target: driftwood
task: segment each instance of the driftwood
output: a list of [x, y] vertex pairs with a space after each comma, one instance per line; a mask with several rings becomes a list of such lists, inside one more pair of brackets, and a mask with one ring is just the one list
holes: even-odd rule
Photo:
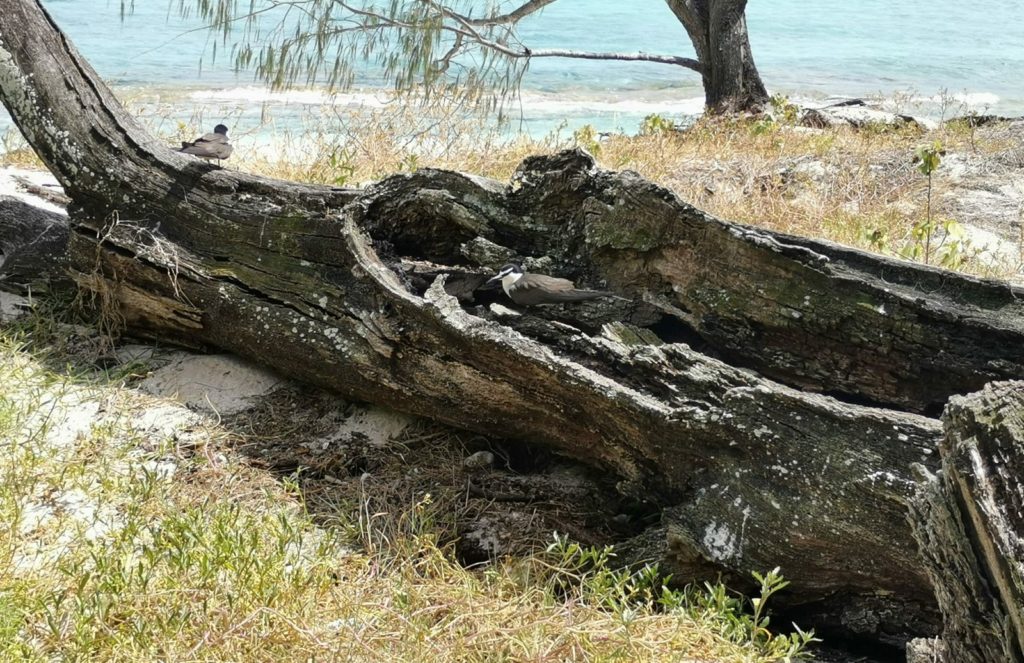
[[970, 663], [1019, 663], [1024, 660], [1024, 495], [1021, 480], [1024, 475], [1024, 382], [1002, 382], [989, 385], [979, 393], [953, 399], [944, 414], [946, 433], [941, 448], [942, 470], [939, 476], [927, 472], [914, 507], [915, 531], [944, 616], [943, 661]]
[[7, 290], [22, 293], [69, 289], [72, 285], [67, 276], [67, 248], [69, 233], [67, 218], [62, 215], [42, 209], [10, 196], [0, 196], [0, 286]]
[[[975, 390], [990, 379], [1024, 377], [1024, 314], [1017, 289], [712, 219], [635, 174], [602, 171], [581, 151], [528, 159], [509, 185], [456, 173], [426, 170], [358, 191], [275, 181], [227, 171], [171, 151], [138, 126], [35, 2], [0, 0], [0, 95], [22, 132], [70, 195], [72, 273], [130, 332], [194, 347], [216, 347], [249, 357], [292, 377], [465, 429], [537, 443], [618, 476], [620, 493], [663, 510], [663, 522], [630, 544], [637, 557], [657, 557], [680, 581], [723, 574], [737, 583], [777, 564], [793, 585], [782, 601], [811, 625], [893, 641], [937, 632], [940, 621], [929, 577], [921, 567], [905, 509], [916, 489], [911, 464], [937, 472], [941, 423], [930, 417], [951, 395]], [[590, 287], [610, 288], [623, 298], [510, 315], [494, 312], [504, 295], [476, 287], [509, 256]]]
[[65, 207], [72, 201], [61, 191], [48, 186], [35, 184], [35, 183], [23, 176], [15, 175], [13, 178], [20, 188], [28, 193], [54, 205]]

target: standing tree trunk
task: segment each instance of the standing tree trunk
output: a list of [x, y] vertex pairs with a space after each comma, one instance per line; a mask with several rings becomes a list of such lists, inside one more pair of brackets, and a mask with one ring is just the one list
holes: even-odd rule
[[747, 0], [666, 0], [670, 8], [686, 29], [703, 69], [702, 73], [707, 109], [713, 112], [730, 112], [758, 109], [766, 103], [769, 97], [754, 63], [750, 46], [745, 15]]

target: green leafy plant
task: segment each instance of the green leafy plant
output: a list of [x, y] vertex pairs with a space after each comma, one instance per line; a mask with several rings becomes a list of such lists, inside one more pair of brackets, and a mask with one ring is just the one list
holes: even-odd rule
[[752, 135], [757, 136], [771, 134], [775, 133], [778, 129], [778, 123], [773, 119], [769, 117], [766, 117], [755, 121], [750, 126], [750, 131]]
[[616, 615], [624, 624], [655, 609], [671, 614], [682, 615], [709, 626], [721, 637], [731, 642], [747, 646], [765, 661], [797, 661], [808, 657], [807, 646], [816, 640], [812, 631], [804, 632], [794, 625], [795, 632], [786, 634], [774, 633], [769, 630], [770, 619], [767, 609], [769, 598], [789, 584], [776, 568], [764, 574], [753, 572], [753, 578], [759, 585], [759, 595], [748, 600], [731, 592], [720, 582], [675, 589], [666, 586], [670, 578], [662, 576], [657, 565], [648, 564], [636, 570], [612, 568], [611, 564], [614, 554], [611, 547], [595, 548], [582, 546], [556, 534], [553, 542], [547, 547], [552, 573], [549, 582], [555, 593], [562, 596], [576, 592], [581, 599], [594, 603]]
[[862, 238], [869, 245], [872, 250], [879, 252], [884, 252], [888, 246], [889, 239], [888, 234], [883, 228], [873, 227], [862, 232]]
[[350, 182], [356, 170], [353, 164], [353, 156], [347, 149], [335, 149], [330, 154], [328, 158], [328, 164], [333, 177], [331, 183], [337, 186], [345, 186]]
[[931, 176], [941, 163], [941, 157], [945, 155], [945, 151], [940, 140], [936, 140], [930, 145], [919, 146], [915, 151], [914, 162], [921, 173], [929, 177], [929, 185]]
[[665, 135], [678, 131], [679, 129], [675, 122], [658, 114], [648, 114], [642, 121], [640, 125], [640, 135], [646, 136]]
[[818, 642], [812, 631], [803, 631], [794, 624], [794, 632], [787, 634], [772, 633], [768, 628], [770, 621], [767, 611], [768, 598], [789, 585], [777, 567], [764, 575], [753, 571], [752, 576], [759, 585], [759, 596], [749, 599], [750, 611], [746, 610], [748, 601], [730, 593], [724, 585], [705, 582], [702, 588], [689, 587], [680, 591], [665, 590], [660, 600], [667, 610], [685, 610], [696, 619], [715, 624], [718, 632], [731, 641], [747, 644], [767, 660], [791, 662], [808, 658], [807, 646], [813, 642]]
[[[926, 218], [911, 227], [911, 243], [901, 252], [903, 256], [915, 260], [921, 260], [926, 264], [932, 264], [933, 260], [941, 266], [952, 269], [959, 269], [971, 258], [971, 244], [963, 225], [952, 219], [934, 218], [932, 212], [933, 174], [941, 164], [941, 159], [946, 153], [940, 140], [936, 140], [932, 144], [920, 146], [916, 149], [913, 161], [919, 171], [927, 177]], [[942, 237], [936, 242], [938, 235]]]
[[772, 109], [772, 113], [776, 120], [785, 124], [796, 124], [799, 116], [799, 108], [794, 104], [785, 95], [777, 94], [770, 97], [770, 104]]
[[415, 154], [410, 153], [403, 157], [399, 165], [399, 170], [411, 173], [415, 172], [420, 168], [419, 161], [419, 157]]
[[[952, 219], [935, 219], [915, 224], [911, 231], [912, 241], [901, 253], [904, 257], [915, 260], [924, 260], [928, 265], [933, 258], [936, 264], [949, 269], [959, 269], [968, 262], [975, 253], [963, 225]], [[930, 247], [931, 239], [941, 231], [942, 237], [934, 246]]]
[[[931, 254], [931, 244], [937, 225], [932, 218], [933, 173], [937, 170], [941, 163], [941, 158], [945, 153], [941, 141], [937, 140], [930, 145], [919, 146], [915, 151], [913, 163], [917, 166], [918, 171], [927, 177], [926, 220], [913, 226], [912, 235], [915, 241], [912, 247], [910, 257], [917, 259], [923, 256], [924, 264], [930, 264]], [[919, 251], [923, 242], [923, 252]]]
[[598, 141], [599, 133], [593, 125], [588, 124], [581, 127], [573, 132], [573, 139], [576, 145], [586, 150], [596, 157], [600, 155], [601, 147]]

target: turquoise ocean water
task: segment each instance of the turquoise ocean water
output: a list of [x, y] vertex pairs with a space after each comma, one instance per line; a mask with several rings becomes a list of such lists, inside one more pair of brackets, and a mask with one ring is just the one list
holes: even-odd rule
[[[750, 0], [747, 13], [754, 58], [770, 91], [805, 101], [820, 101], [832, 97], [873, 96], [921, 103], [920, 112], [936, 114], [942, 109], [930, 101], [943, 95], [956, 109], [1024, 116], [1024, 0], [903, 0]], [[271, 94], [248, 73], [234, 74], [229, 56], [210, 61], [210, 35], [176, 13], [177, 0], [136, 0], [136, 13], [121, 22], [118, 0], [44, 0], [44, 4], [90, 62], [123, 96], [148, 99], [188, 121], [200, 110], [205, 118], [228, 106], [248, 109], [234, 119], [234, 124], [256, 123], [269, 107], [279, 121], [325, 99], [317, 89]], [[668, 65], [549, 59], [534, 61], [524, 80], [520, 127], [538, 135], [563, 122], [570, 128], [590, 122], [602, 130], [635, 130], [641, 118], [650, 113], [682, 118], [699, 112], [702, 104], [700, 81], [696, 73]], [[640, 51], [691, 56], [693, 51], [683, 30], [662, 0], [559, 0], [522, 24], [522, 41], [532, 48], [555, 47], [594, 50]], [[375, 94], [365, 88], [335, 98], [342, 105], [372, 104]]]

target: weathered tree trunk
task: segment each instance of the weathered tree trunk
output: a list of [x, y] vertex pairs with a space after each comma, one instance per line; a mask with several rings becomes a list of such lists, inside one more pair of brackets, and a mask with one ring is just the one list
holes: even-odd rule
[[[920, 411], [991, 377], [1024, 377], [1024, 329], [1017, 290], [717, 221], [633, 174], [602, 172], [578, 151], [524, 161], [512, 186], [439, 170], [392, 178], [364, 191], [298, 185], [223, 170], [170, 151], [139, 128], [34, 1], [0, 0], [0, 95], [26, 137], [71, 196], [71, 259], [78, 284], [96, 291], [132, 332], [192, 346], [215, 346], [255, 359], [288, 375], [362, 399], [483, 433], [529, 440], [617, 474], [621, 492], [665, 510], [662, 528], [646, 535], [678, 580], [725, 572], [732, 579], [779, 565], [793, 586], [783, 600], [811, 615], [828, 615], [833, 627], [886, 639], [935, 632], [938, 622], [930, 584], [919, 563], [905, 512], [914, 488], [911, 463], [937, 470], [938, 421], [910, 412], [880, 409], [796, 389], [802, 387]], [[603, 281], [626, 298], [501, 318], [485, 305], [504, 296], [475, 290], [483, 274], [510, 254], [597, 286]], [[788, 385], [754, 374], [748, 366]]]
[[952, 399], [944, 415], [946, 434], [941, 445], [942, 473], [937, 476], [925, 471], [927, 477], [914, 504], [914, 529], [944, 617], [945, 661], [963, 663], [1021, 663], [1024, 659], [1024, 382], [993, 383], [977, 394]]
[[684, 26], [693, 44], [699, 61], [703, 67], [702, 73], [706, 99], [706, 107], [713, 112], [729, 112], [760, 109], [769, 98], [753, 60], [745, 18], [746, 0], [666, 0], [670, 8]]
[[559, 256], [558, 272], [592, 281], [602, 281], [644, 303], [623, 310], [635, 324], [653, 324], [666, 339], [698, 340], [704, 349], [787, 384], [905, 410], [937, 414], [950, 395], [974, 392], [989, 381], [1024, 376], [1024, 306], [1020, 288], [867, 254], [830, 243], [783, 235], [719, 221], [680, 201], [669, 192], [633, 174], [595, 170], [592, 159], [576, 152], [525, 162], [516, 178], [517, 190], [509, 195], [498, 183], [483, 184], [466, 176], [428, 171], [376, 185], [364, 225], [375, 238], [389, 241], [399, 253], [415, 251], [420, 257], [447, 265], [464, 261], [463, 243], [482, 238], [510, 248], [511, 254]]

